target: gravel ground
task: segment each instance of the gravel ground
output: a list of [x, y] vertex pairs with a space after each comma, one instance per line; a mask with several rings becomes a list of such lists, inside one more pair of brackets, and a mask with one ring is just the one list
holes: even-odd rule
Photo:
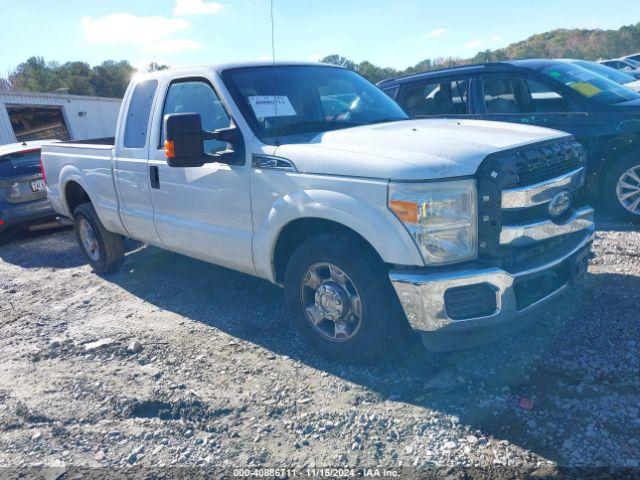
[[180, 466], [359, 467], [410, 467], [422, 472], [437, 467], [503, 467], [547, 471], [560, 467], [640, 467], [640, 381], [638, 312], [640, 308], [640, 233], [627, 226], [600, 221], [595, 246], [596, 255], [582, 286], [566, 293], [535, 318], [530, 328], [491, 345], [445, 354], [426, 353], [416, 341], [400, 351], [370, 366], [338, 366], [313, 355], [291, 332], [281, 290], [261, 280], [133, 242], [120, 273], [98, 276], [85, 265], [71, 231], [20, 239], [0, 249], [0, 466], [19, 467], [106, 467], [138, 472], [134, 467]]

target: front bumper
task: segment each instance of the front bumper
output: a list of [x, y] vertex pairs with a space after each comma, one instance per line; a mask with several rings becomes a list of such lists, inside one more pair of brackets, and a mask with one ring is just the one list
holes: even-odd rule
[[[435, 272], [391, 270], [390, 278], [410, 324], [415, 331], [422, 334], [425, 345], [433, 349], [439, 349], [438, 342], [429, 346], [425, 340], [430, 336], [446, 338], [446, 344], [453, 343], [453, 349], [468, 343], [485, 343], [472, 340], [468, 342], [471, 332], [492, 330], [489, 340], [511, 330], [504, 325], [517, 327], [521, 319], [537, 308], [546, 304], [572, 284], [577, 277], [586, 271], [593, 238], [593, 229], [591, 225], [569, 250], [553, 258], [544, 258], [515, 272], [511, 272], [495, 267], [476, 267]], [[448, 290], [468, 286], [482, 286], [495, 293], [494, 311], [476, 317], [466, 318], [454, 318], [448, 313], [446, 295]], [[541, 288], [549, 278], [553, 278], [555, 283], [548, 284], [546, 288]], [[452, 348], [450, 344], [442, 349]], [[456, 343], [456, 337], [462, 341]]]

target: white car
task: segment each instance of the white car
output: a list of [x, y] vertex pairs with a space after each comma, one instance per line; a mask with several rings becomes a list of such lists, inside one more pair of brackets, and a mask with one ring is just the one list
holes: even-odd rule
[[630, 74], [636, 78], [640, 78], [640, 61], [624, 58], [616, 59], [600, 61], [599, 63], [614, 69]]
[[582, 60], [566, 60], [567, 62], [575, 64], [583, 68], [605, 77], [634, 91], [640, 93], [640, 80], [631, 75], [620, 70], [617, 70], [601, 63]]
[[[392, 99], [353, 71], [327, 65], [256, 63], [177, 69], [136, 76], [125, 94], [114, 143], [61, 143], [44, 147], [43, 158], [50, 201], [58, 213], [74, 217], [78, 241], [95, 272], [114, 270], [123, 261], [123, 237], [131, 237], [153, 245], [253, 275], [282, 286], [297, 331], [321, 354], [346, 363], [364, 361], [394, 344], [407, 321], [429, 348], [440, 349], [479, 341], [481, 330], [498, 336], [571, 285], [586, 268], [593, 236], [593, 209], [576, 202], [584, 179], [585, 151], [570, 135], [549, 129], [512, 124], [456, 119], [412, 120]], [[344, 99], [349, 108], [335, 109], [336, 98]]]

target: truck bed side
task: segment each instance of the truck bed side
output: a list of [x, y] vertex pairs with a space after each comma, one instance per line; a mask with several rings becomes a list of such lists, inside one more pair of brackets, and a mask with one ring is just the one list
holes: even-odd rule
[[71, 218], [73, 217], [73, 211], [80, 201], [82, 190], [86, 193], [95, 208], [100, 220], [109, 231], [127, 234], [118, 212], [118, 197], [113, 176], [113, 157], [114, 149], [112, 137], [103, 139], [96, 139], [95, 144], [91, 139], [80, 142], [63, 142], [45, 146], [42, 150], [42, 159], [47, 181], [47, 187], [49, 198], [56, 212]]

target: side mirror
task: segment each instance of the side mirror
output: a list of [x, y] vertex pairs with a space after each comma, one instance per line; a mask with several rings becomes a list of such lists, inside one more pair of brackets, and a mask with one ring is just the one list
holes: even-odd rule
[[[244, 145], [242, 137], [238, 128], [234, 126], [209, 132], [203, 130], [201, 116], [197, 113], [179, 113], [166, 115], [164, 119], [165, 147], [165, 154], [167, 158], [167, 162], [170, 167], [198, 167], [208, 163], [217, 162], [231, 164], [244, 164]], [[233, 150], [226, 150], [213, 154], [204, 153], [204, 140], [218, 140], [232, 144]]]

